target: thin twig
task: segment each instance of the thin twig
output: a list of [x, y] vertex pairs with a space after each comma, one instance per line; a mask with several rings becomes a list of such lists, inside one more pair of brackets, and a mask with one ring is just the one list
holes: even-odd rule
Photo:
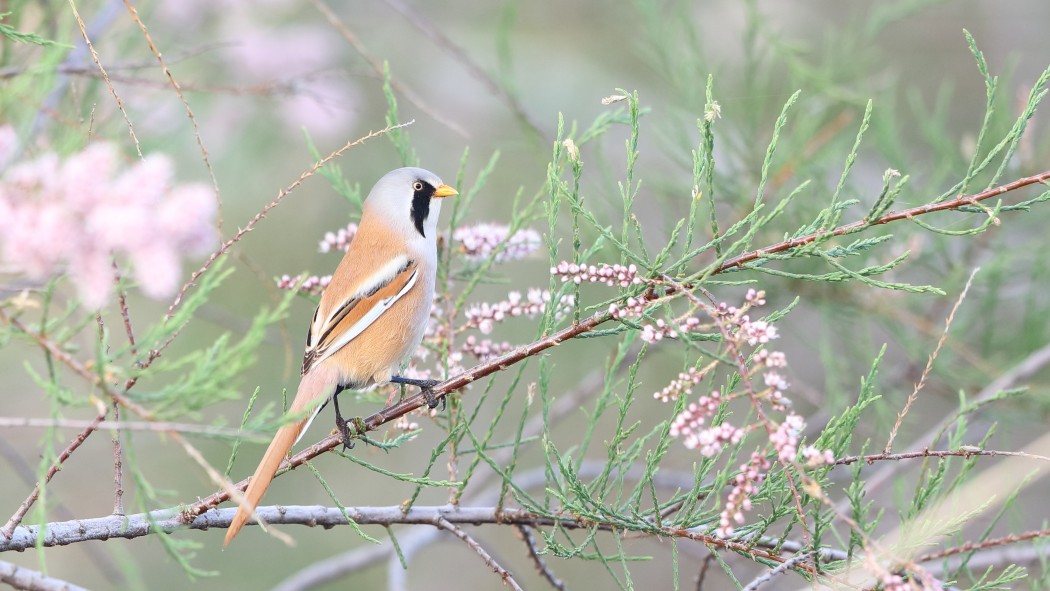
[[[1045, 367], [1050, 364], [1050, 343], [1032, 353], [1018, 364], [1009, 369], [991, 383], [986, 386], [969, 401], [971, 406], [986, 402], [1013, 385], [1034, 375]], [[875, 473], [865, 480], [866, 490], [869, 495], [873, 493], [884, 484], [892, 480], [896, 474], [901, 464], [888, 464], [885, 468]], [[935, 443], [934, 439], [947, 427], [943, 425], [931, 429], [914, 439], [914, 441], [928, 445]], [[848, 501], [842, 501], [837, 508], [843, 509]], [[913, 453], [926, 453], [925, 450]]]
[[925, 385], [934, 363], [947, 338], [949, 330], [957, 312], [967, 295], [979, 267], [973, 269], [964, 287], [951, 310], [945, 322], [945, 326], [932, 353], [931, 353], [919, 379], [892, 427], [886, 444], [884, 448], [884, 453], [890, 453], [893, 442], [904, 419], [913, 404], [917, 400], [919, 393]]
[[[399, 559], [394, 555], [393, 543], [386, 543], [381, 547], [385, 553], [371, 553], [372, 547], [352, 550], [343, 554], [312, 564], [291, 575], [276, 587], [273, 591], [301, 591], [314, 588], [366, 567], [379, 560], [392, 559], [390, 582], [390, 589], [396, 589], [395, 580], [403, 575]], [[548, 413], [548, 420], [551, 428], [578, 411], [583, 401], [589, 399], [605, 383], [605, 371], [594, 369], [576, 387], [555, 399]], [[399, 536], [399, 544], [406, 560], [410, 560], [413, 553], [440, 539], [437, 530], [427, 528], [411, 532], [408, 536]], [[498, 502], [501, 487], [498, 483], [476, 491], [468, 490], [465, 496], [471, 504], [494, 504]], [[524, 438], [541, 433], [544, 427], [544, 417], [536, 416], [529, 420], [522, 432]], [[486, 485], [498, 475], [493, 471], [485, 471], [476, 474], [470, 481], [470, 485], [476, 489]], [[513, 448], [501, 448], [492, 452], [492, 460], [499, 465], [505, 464], [513, 455]], [[530, 488], [532, 474], [528, 473], [515, 478], [515, 483], [525, 488]], [[616, 370], [621, 373], [637, 355], [636, 348], [625, 359]], [[670, 488], [685, 488], [692, 485], [692, 477], [688, 476], [687, 481], [670, 484]], [[583, 478], [593, 466], [585, 461], [579, 472]], [[661, 471], [656, 476], [657, 484], [663, 478], [673, 476], [671, 472]], [[543, 469], [536, 471], [539, 482], [545, 481], [547, 476]]]
[[[109, 552], [99, 545], [90, 544], [82, 547], [88, 556], [89, 563], [98, 570], [112, 588], [126, 588], [128, 583], [122, 571], [111, 556]], [[11, 475], [16, 474], [21, 481], [31, 488], [37, 481], [36, 471], [27, 463], [8, 439], [0, 437], [0, 453], [9, 465], [9, 470], [4, 473]], [[51, 495], [48, 500], [52, 515], [61, 520], [73, 520], [77, 515], [55, 495]]]
[[517, 525], [516, 529], [526, 546], [527, 552], [537, 570], [552, 587], [561, 591], [565, 590], [565, 583], [555, 575], [540, 555], [530, 529], [527, 525]]
[[357, 36], [343, 21], [336, 13], [321, 0], [312, 0], [313, 5], [326, 19], [329, 23], [368, 64], [380, 79], [389, 76], [389, 82], [392, 89], [403, 96], [425, 114], [448, 128], [462, 137], [469, 138], [469, 133], [463, 128], [426, 104], [420, 97], [391, 74], [387, 74], [384, 62], [371, 55]]
[[[9, 519], [0, 531], [0, 536], [10, 539], [15, 529], [19, 525], [26, 514], [39, 497], [42, 485], [46, 485], [60, 469], [62, 465], [72, 454], [91, 434], [97, 430], [99, 425], [107, 415], [108, 410], [104, 405], [97, 415], [59, 454], [45, 474], [43, 481], [36, 484], [31, 492]], [[0, 315], [4, 315], [2, 309], [0, 309]]]
[[411, 24], [436, 44], [444, 49], [465, 67], [471, 75], [481, 82], [489, 91], [503, 101], [518, 118], [539, 137], [546, 139], [547, 135], [539, 124], [532, 118], [519, 101], [498, 82], [474, 61], [466, 52], [445, 35], [436, 26], [407, 4], [398, 0], [383, 0], [386, 4], [404, 17]]
[[507, 569], [503, 567], [475, 540], [459, 527], [450, 522], [443, 517], [437, 517], [434, 522], [436, 526], [449, 532], [456, 536], [481, 557], [484, 562], [499, 576], [504, 584], [517, 591], [522, 591], [522, 589]]
[[139, 157], [143, 159], [143, 155], [140, 144], [122, 100], [117, 93], [105, 69], [100, 60], [99, 56], [92, 43], [84, 22], [82, 19], [76, 6], [75, 0], [68, 0], [71, 9], [79, 27], [84, 40], [95, 64], [98, 68], [106, 85], [116, 102], [118, 109], [122, 114], [127, 124], [129, 134], [132, 139]]
[[[293, 182], [278, 193], [276, 197], [251, 219], [232, 237], [221, 245], [217, 250], [213, 252], [201, 268], [194, 272], [178, 293], [169, 308], [164, 321], [170, 320], [188, 290], [194, 285], [198, 278], [212, 266], [218, 258], [224, 254], [260, 221], [288, 195], [307, 179], [314, 175], [319, 169], [351, 148], [362, 144], [366, 141], [385, 134], [393, 130], [402, 128], [414, 124], [414, 119], [410, 121], [386, 127], [377, 131], [371, 131], [366, 135], [347, 143], [324, 158], [313, 164], [310, 169], [303, 173]], [[149, 360], [156, 357], [152, 351]]]
[[146, 26], [139, 16], [136, 8], [131, 4], [130, 0], [124, 0], [125, 6], [130, 14], [132, 19], [139, 27], [151, 51], [159, 63], [176, 94], [182, 103], [192, 127], [197, 144], [200, 150], [201, 156], [211, 180], [217, 208], [216, 235], [221, 241], [222, 233], [222, 202], [218, 182], [207, 151], [200, 133], [200, 128], [191, 108], [181, 89], [179, 84], [152, 39]]

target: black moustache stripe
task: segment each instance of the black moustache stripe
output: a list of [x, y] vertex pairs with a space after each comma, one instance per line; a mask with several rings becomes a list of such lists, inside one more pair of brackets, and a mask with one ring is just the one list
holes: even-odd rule
[[414, 224], [418, 232], [425, 237], [424, 224], [428, 217], [430, 212], [430, 204], [436, 189], [433, 185], [421, 180], [419, 182], [423, 185], [421, 189], [414, 191], [411, 209], [411, 216]]

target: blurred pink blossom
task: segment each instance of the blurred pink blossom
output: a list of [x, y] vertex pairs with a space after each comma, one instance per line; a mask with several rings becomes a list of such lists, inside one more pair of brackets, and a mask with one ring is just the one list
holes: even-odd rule
[[326, 232], [319, 244], [319, 252], [324, 253], [332, 251], [347, 251], [351, 242], [357, 231], [358, 227], [357, 223], [349, 223], [345, 228], [341, 228], [335, 232]]
[[170, 296], [180, 283], [182, 255], [204, 253], [214, 244], [215, 236], [211, 223], [215, 213], [215, 199], [210, 189], [200, 184], [173, 186], [174, 168], [167, 156], [154, 155], [125, 166], [114, 144], [96, 143], [62, 161], [51, 152], [13, 166], [0, 177], [0, 254], [9, 266], [38, 280], [64, 272], [71, 278], [85, 307], [96, 308], [106, 305], [113, 287], [112, 257], [131, 260], [135, 280], [146, 295], [155, 298]]

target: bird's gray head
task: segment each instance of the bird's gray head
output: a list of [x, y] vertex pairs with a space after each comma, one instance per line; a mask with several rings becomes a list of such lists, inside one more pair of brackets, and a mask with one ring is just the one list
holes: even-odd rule
[[364, 203], [365, 212], [369, 215], [376, 215], [407, 238], [414, 237], [435, 240], [436, 228], [442, 198], [459, 194], [456, 190], [442, 182], [438, 176], [422, 168], [406, 167], [393, 170], [382, 177], [371, 190]]

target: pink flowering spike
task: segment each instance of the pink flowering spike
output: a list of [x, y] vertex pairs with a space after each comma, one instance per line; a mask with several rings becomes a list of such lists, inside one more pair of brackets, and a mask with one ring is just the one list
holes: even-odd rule
[[[518, 291], [509, 292], [507, 300], [494, 303], [484, 303], [471, 305], [464, 310], [467, 326], [479, 329], [484, 334], [490, 334], [496, 322], [500, 322], [511, 317], [525, 316], [529, 318], [534, 318], [543, 312], [552, 297], [548, 291], [530, 287], [525, 297]], [[560, 301], [555, 313], [555, 317], [559, 318], [571, 310], [572, 300], [571, 296], [565, 296]]]
[[654, 393], [654, 398], [663, 402], [675, 400], [682, 394], [688, 394], [692, 392], [691, 387], [701, 381], [705, 374], [696, 368], [691, 368], [686, 372], [680, 373], [677, 379], [672, 381], [659, 392]]
[[563, 282], [572, 281], [577, 284], [586, 283], [601, 283], [611, 286], [627, 287], [636, 284], [644, 283], [645, 280], [637, 276], [637, 268], [634, 264], [627, 266], [618, 264], [610, 265], [605, 264], [597, 265], [578, 265], [564, 261], [555, 267], [551, 267], [551, 274], [560, 277]]
[[494, 257], [494, 262], [501, 263], [524, 258], [538, 249], [541, 244], [541, 237], [536, 231], [529, 229], [518, 230], [511, 236], [509, 227], [485, 223], [457, 228], [453, 233], [452, 239], [460, 244], [460, 250], [468, 261], [475, 262], [484, 260], [492, 256], [502, 244], [502, 249]]

